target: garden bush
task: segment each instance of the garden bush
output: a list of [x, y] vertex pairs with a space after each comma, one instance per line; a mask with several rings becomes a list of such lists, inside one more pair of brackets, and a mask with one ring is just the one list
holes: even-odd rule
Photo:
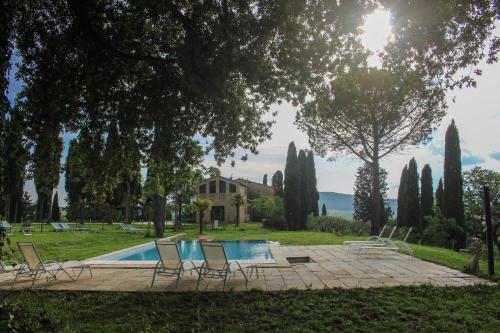
[[267, 219], [263, 219], [262, 222], [263, 228], [274, 230], [287, 230], [288, 227], [284, 217], [280, 216], [276, 216]]
[[427, 226], [422, 235], [422, 243], [426, 245], [430, 245], [449, 248], [453, 248], [453, 242], [458, 239], [459, 239], [460, 235], [464, 232], [462, 228], [457, 225], [454, 219], [445, 218], [438, 210], [435, 216], [426, 216], [425, 219], [427, 222]]
[[318, 216], [316, 217], [312, 215], [308, 217], [307, 224], [307, 229], [309, 230], [323, 232], [332, 232], [341, 235], [347, 234], [363, 236], [361, 235], [368, 235], [369, 233], [370, 224], [366, 222], [360, 221], [354, 221], [345, 219], [340, 217], [330, 216]]

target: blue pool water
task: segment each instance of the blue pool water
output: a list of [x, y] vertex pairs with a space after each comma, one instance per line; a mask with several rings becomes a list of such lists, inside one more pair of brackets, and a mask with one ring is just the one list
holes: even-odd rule
[[[268, 242], [264, 240], [251, 240], [249, 241], [221, 241], [224, 245], [227, 257], [231, 260], [260, 260], [273, 259]], [[148, 244], [138, 248], [133, 249], [101, 258], [103, 260], [136, 261], [140, 261], [159, 260], [159, 256], [154, 243], [152, 244]], [[182, 259], [200, 260], [204, 260], [203, 254], [201, 249], [200, 242], [194, 240], [192, 241], [178, 241], [179, 248]]]

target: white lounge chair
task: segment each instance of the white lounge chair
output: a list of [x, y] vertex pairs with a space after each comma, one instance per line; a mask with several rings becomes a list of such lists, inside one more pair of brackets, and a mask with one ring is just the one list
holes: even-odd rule
[[13, 235], [14, 229], [10, 223], [8, 221], [4, 220], [0, 220], [0, 228], [3, 228], [5, 231], [6, 235]]
[[[56, 280], [58, 272], [63, 272], [73, 281], [75, 280], [66, 270], [61, 263], [53, 261], [43, 262], [33, 242], [18, 242], [17, 244], [24, 259], [24, 263], [18, 269], [11, 287], [13, 288], [19, 277], [29, 277], [32, 281], [31, 288], [33, 286], [37, 279], [45, 273], [48, 273], [47, 281], [52, 280]], [[85, 267], [89, 269], [91, 273], [90, 266]], [[82, 266], [78, 267], [81, 268], [83, 272]]]
[[146, 231], [143, 229], [137, 228], [130, 224], [122, 223], [120, 225], [122, 229], [126, 232], [129, 232], [137, 234], [144, 234]]
[[15, 274], [19, 268], [15, 267], [13, 267], [9, 268], [4, 262], [0, 260], [0, 274], [9, 273], [15, 275]]
[[372, 236], [362, 241], [344, 241], [343, 244], [344, 245], [367, 244], [382, 243], [386, 241], [392, 240], [391, 239], [397, 228], [396, 226], [393, 227], [390, 233], [387, 238], [384, 238], [383, 235], [388, 225], [384, 225], [379, 235], [377, 236]]
[[77, 233], [83, 231], [90, 231], [90, 229], [89, 228], [81, 227], [72, 227], [67, 223], [59, 223], [59, 224], [63, 229], [65, 231], [72, 231]]
[[373, 251], [386, 251], [399, 252], [403, 249], [409, 255], [413, 257], [413, 252], [411, 248], [407, 243], [407, 240], [410, 234], [413, 229], [414, 228], [410, 227], [407, 232], [403, 240], [399, 241], [389, 241], [384, 243], [376, 244], [360, 244], [355, 247], [358, 252], [358, 257], [363, 253]]
[[[155, 243], [160, 259], [156, 265], [151, 284], [151, 288], [153, 286], [157, 275], [172, 276], [177, 276], [176, 287], [177, 288], [180, 278], [187, 269], [192, 273], [193, 268], [198, 274], [198, 270], [195, 264], [192, 260], [187, 260], [183, 261], [181, 257], [177, 242], [173, 241], [161, 240], [155, 241]], [[190, 263], [191, 267], [186, 268], [185, 265]]]
[[[233, 261], [229, 262], [227, 258], [223, 243], [201, 242], [202, 251], [205, 259], [199, 271], [199, 276], [197, 284], [197, 290], [200, 282], [203, 278], [218, 278], [224, 280], [223, 290], [224, 292], [228, 279], [230, 272], [235, 276], [236, 271], [240, 271], [245, 279], [245, 287], [248, 283], [248, 278], [243, 270], [243, 266], [237, 261]], [[234, 271], [232, 266], [238, 266]], [[249, 268], [254, 267], [255, 265], [246, 267]]]
[[63, 232], [64, 230], [62, 226], [61, 227], [60, 223], [55, 222], [51, 222], [50, 224], [55, 232]]

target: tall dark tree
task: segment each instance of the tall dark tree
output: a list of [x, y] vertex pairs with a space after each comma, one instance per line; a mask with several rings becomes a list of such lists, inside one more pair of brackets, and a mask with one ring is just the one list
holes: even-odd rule
[[268, 177], [267, 174], [264, 174], [263, 179], [263, 184], [266, 185], [267, 185], [268, 181]]
[[[455, 219], [458, 226], [465, 230], [463, 193], [463, 181], [461, 159], [461, 153], [459, 132], [453, 119], [446, 132], [445, 141], [444, 172], [444, 209], [443, 213], [445, 217]], [[463, 234], [457, 242], [456, 247], [458, 249], [465, 247], [465, 234]]]
[[343, 153], [355, 156], [372, 167], [372, 205], [376, 211], [371, 226], [371, 235], [379, 234], [381, 220], [380, 204], [381, 200], [380, 185], [380, 160], [409, 145], [415, 145], [429, 140], [433, 126], [437, 125], [445, 114], [446, 106], [442, 89], [427, 87], [416, 72], [396, 73], [386, 69], [366, 68], [358, 68], [337, 76], [334, 80], [317, 91], [313, 100], [306, 102], [297, 115], [297, 122], [300, 128], [308, 133], [310, 145], [321, 156], [334, 153]]
[[282, 170], [278, 170], [273, 174], [272, 179], [272, 187], [274, 188], [275, 194], [276, 196], [283, 197], [284, 192], [283, 185], [283, 173], [280, 171]]
[[[372, 191], [372, 176], [371, 167], [366, 164], [358, 168], [354, 188], [353, 219], [364, 221], [373, 221], [374, 219], [375, 210], [373, 206]], [[386, 207], [388, 185], [387, 184], [387, 172], [383, 169], [381, 169], [380, 185], [381, 195], [379, 214], [382, 214], [379, 218], [382, 223], [385, 224], [388, 218], [388, 207]]]
[[77, 139], [74, 139], [70, 141], [64, 169], [65, 169], [65, 189], [67, 193], [67, 218], [72, 221], [84, 218], [83, 214], [84, 206], [84, 198], [83, 189], [85, 185], [84, 163], [82, 159], [81, 147]]
[[309, 150], [307, 154], [308, 166], [308, 171], [309, 199], [310, 201], [308, 214], [312, 213], [315, 217], [319, 215], [318, 199], [319, 201], [319, 193], [317, 189], [317, 181], [315, 164], [313, 152]]
[[59, 204], [58, 192], [56, 190], [56, 192], [53, 199], [52, 206], [52, 214], [51, 219], [53, 222], [57, 222], [61, 221], [61, 214]]
[[299, 222], [298, 229], [305, 229], [306, 225], [307, 217], [310, 211], [311, 205], [310, 188], [309, 179], [308, 160], [305, 151], [301, 149], [299, 152], [298, 157], [299, 184], [299, 190], [298, 194], [299, 198]]
[[421, 217], [421, 228], [423, 231], [426, 227], [426, 221], [425, 216], [433, 215], [434, 197], [433, 185], [432, 174], [432, 170], [429, 164], [425, 164], [421, 172]]
[[439, 181], [436, 191], [435, 196], [436, 194], [436, 206], [439, 207], [440, 211], [443, 212], [444, 210], [444, 189], [443, 185], [442, 178], [440, 178]]
[[417, 164], [415, 158], [412, 158], [408, 165], [408, 175], [406, 192], [406, 214], [407, 226], [412, 227], [419, 231], [421, 230], [420, 219], [420, 201], [419, 178], [419, 174]]
[[289, 144], [284, 175], [284, 199], [285, 217], [289, 230], [297, 230], [299, 227], [300, 209], [299, 192], [300, 188], [299, 181], [299, 172], [297, 152], [294, 142]]
[[326, 206], [323, 202], [321, 216], [327, 216], [327, 211]]
[[402, 171], [401, 177], [400, 178], [400, 182], [398, 190], [397, 205], [398, 203], [397, 212], [397, 225], [401, 227], [404, 226], [408, 226], [407, 215], [407, 195], [408, 173], [408, 167], [409, 166], [405, 165]]

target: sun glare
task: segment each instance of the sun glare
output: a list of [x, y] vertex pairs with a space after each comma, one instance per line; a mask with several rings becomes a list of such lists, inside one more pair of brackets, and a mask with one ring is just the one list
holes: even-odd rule
[[384, 47], [391, 34], [390, 12], [382, 9], [378, 9], [366, 17], [364, 25], [362, 27], [363, 32], [362, 39], [364, 47], [371, 51], [373, 54], [369, 59], [369, 65], [378, 65], [379, 61], [377, 53], [383, 50]]

